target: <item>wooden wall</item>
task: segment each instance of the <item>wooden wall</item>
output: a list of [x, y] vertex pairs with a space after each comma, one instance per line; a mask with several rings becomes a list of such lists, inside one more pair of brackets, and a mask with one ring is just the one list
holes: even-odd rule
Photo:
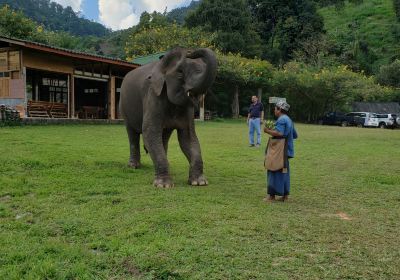
[[[21, 55], [20, 51], [14, 48], [1, 48], [0, 51], [0, 98], [24, 98], [24, 90], [19, 86], [24, 83], [21, 78]], [[23, 92], [17, 92], [15, 91], [22, 91]]]
[[10, 79], [8, 78], [0, 78], [0, 98], [8, 98], [10, 95], [10, 90], [9, 83]]
[[73, 74], [74, 67], [71, 59], [68, 59], [50, 54], [45, 54], [28, 50], [24, 50], [23, 63], [23, 67], [53, 72], [64, 73], [69, 74]]

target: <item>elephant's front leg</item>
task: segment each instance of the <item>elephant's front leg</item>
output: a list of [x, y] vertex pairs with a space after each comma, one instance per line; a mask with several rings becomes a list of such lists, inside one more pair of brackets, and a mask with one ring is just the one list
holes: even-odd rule
[[208, 185], [208, 182], [206, 178], [203, 173], [203, 161], [202, 159], [200, 145], [196, 134], [194, 128], [190, 128], [188, 129], [184, 129], [178, 130], [178, 140], [181, 148], [183, 152], [188, 160], [190, 164], [189, 177], [188, 182], [190, 185], [197, 186], [197, 185], [201, 186]]
[[143, 139], [146, 147], [149, 153], [154, 164], [155, 170], [155, 178], [153, 184], [157, 187], [164, 188], [168, 188], [173, 187], [173, 182], [170, 176], [169, 171], [169, 166], [166, 154], [163, 143], [163, 131], [161, 127], [153, 124], [143, 124]]

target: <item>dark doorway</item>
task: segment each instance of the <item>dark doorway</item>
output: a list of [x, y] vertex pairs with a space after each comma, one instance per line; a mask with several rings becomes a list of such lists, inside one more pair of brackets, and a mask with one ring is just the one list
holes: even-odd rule
[[75, 111], [78, 115], [79, 118], [103, 119], [107, 119], [107, 114], [108, 110], [107, 106], [108, 102], [107, 91], [107, 81], [90, 80], [89, 79], [75, 78]]

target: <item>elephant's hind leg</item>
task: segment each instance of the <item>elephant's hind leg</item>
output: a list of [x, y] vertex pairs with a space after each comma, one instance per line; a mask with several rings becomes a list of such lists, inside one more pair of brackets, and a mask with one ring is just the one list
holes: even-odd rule
[[130, 156], [128, 165], [133, 168], [136, 169], [140, 167], [140, 157], [141, 159], [140, 150], [140, 133], [138, 133], [133, 129], [128, 126], [127, 127], [127, 131], [129, 140], [130, 150]]

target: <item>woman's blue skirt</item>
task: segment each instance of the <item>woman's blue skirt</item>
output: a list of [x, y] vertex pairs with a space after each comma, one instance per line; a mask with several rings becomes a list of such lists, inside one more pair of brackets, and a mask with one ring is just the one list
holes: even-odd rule
[[290, 189], [290, 174], [289, 161], [287, 164], [287, 173], [283, 173], [280, 171], [267, 171], [267, 193], [270, 195], [277, 195], [281, 196], [285, 195], [289, 195]]

